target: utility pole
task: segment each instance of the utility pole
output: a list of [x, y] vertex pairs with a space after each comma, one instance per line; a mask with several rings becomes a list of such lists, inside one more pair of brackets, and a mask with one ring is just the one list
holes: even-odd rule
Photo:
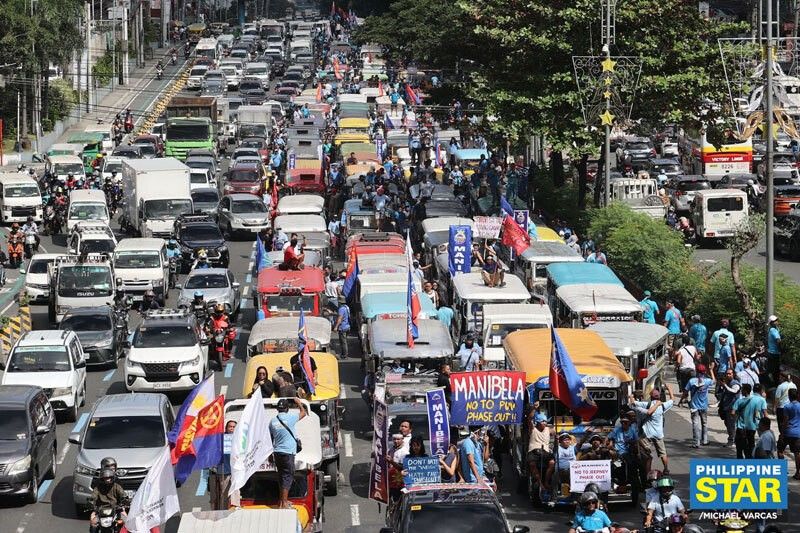
[[[601, 15], [601, 24], [603, 31], [603, 49], [606, 61], [611, 61], [611, 52], [610, 47], [614, 39], [614, 12], [616, 0], [602, 0]], [[604, 205], [609, 206], [611, 199], [610, 177], [611, 169], [611, 155], [610, 144], [611, 126], [610, 120], [605, 123], [604, 156]], [[606, 93], [606, 113], [609, 117], [611, 104], [610, 93]]]
[[85, 29], [86, 39], [85, 45], [86, 49], [86, 63], [85, 67], [86, 71], [86, 86], [87, 90], [86, 107], [86, 112], [89, 113], [91, 104], [91, 84], [90, 80], [91, 72], [91, 22], [93, 11], [93, 5], [87, 2], [85, 6], [86, 15], [85, 16], [86, 25]]
[[[33, 124], [35, 136], [35, 152], [40, 152], [40, 129], [41, 119], [40, 96], [39, 92], [40, 88], [39, 82], [40, 78], [40, 66], [38, 66], [36, 61], [35, 40], [32, 44], [32, 55], [34, 59], [33, 98]], [[31, 0], [30, 10], [31, 9], [30, 15], [32, 20], [34, 19], [34, 4], [35, 0]]]
[[766, 286], [765, 314], [768, 318], [774, 311], [774, 192], [773, 168], [774, 150], [773, 144], [774, 140], [773, 125], [774, 121], [773, 112], [773, 56], [774, 52], [773, 33], [773, 0], [766, 0], [767, 4], [766, 9], [767, 26], [766, 31], [766, 88], [764, 92], [765, 96], [766, 154], [766, 170], [765, 174], [766, 184]]
[[121, 44], [123, 49], [122, 52], [122, 84], [126, 86], [129, 82], [129, 47], [128, 40], [129, 36], [128, 31], [128, 19], [129, 13], [128, 8], [124, 7], [122, 9], [122, 40]]

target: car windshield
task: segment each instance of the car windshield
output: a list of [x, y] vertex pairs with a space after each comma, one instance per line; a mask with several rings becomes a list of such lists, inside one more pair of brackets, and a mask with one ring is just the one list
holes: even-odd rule
[[198, 275], [193, 275], [188, 278], [185, 284], [185, 289], [207, 289], [228, 288], [228, 283], [227, 276], [224, 274], [196, 274]]
[[190, 179], [191, 183], [196, 184], [208, 184], [208, 175], [204, 172], [201, 173], [193, 172], [190, 175]]
[[65, 297], [88, 297], [111, 296], [112, 292], [112, 285], [111, 270], [109, 266], [96, 265], [72, 265], [60, 267], [58, 278], [58, 295]]
[[266, 213], [267, 211], [265, 204], [261, 200], [257, 199], [249, 200], [237, 200], [232, 203], [232, 212], [235, 213], [245, 214], [254, 213]]
[[778, 197], [796, 197], [800, 196], [800, 187], [794, 187], [796, 188], [789, 187], [777, 189], [775, 189], [775, 195]]
[[744, 208], [744, 199], [739, 196], [735, 196], [731, 197], [709, 198], [707, 202], [707, 208], [709, 212], [723, 212], [742, 211]]
[[0, 441], [17, 440], [25, 440], [29, 435], [29, 429], [25, 410], [4, 410], [3, 415], [0, 419]]
[[676, 164], [662, 164], [654, 166], [654, 171], [659, 172], [669, 173], [674, 172], [680, 172], [680, 166]]
[[70, 205], [68, 219], [77, 220], [104, 220], [108, 218], [107, 206], [105, 204], [95, 203], [74, 203]]
[[643, 151], [651, 149], [650, 148], [649, 144], [645, 142], [633, 142], [625, 144], [625, 150]]
[[[244, 140], [240, 145], [241, 147], [257, 149], [261, 149], [263, 146], [263, 142], [259, 140]], [[258, 155], [257, 151], [252, 155]]]
[[198, 342], [197, 337], [190, 326], [182, 325], [143, 325], [135, 332], [132, 345], [136, 348], [157, 348], [180, 347], [188, 347], [195, 346]]
[[30, 274], [46, 274], [48, 271], [48, 265], [53, 263], [53, 260], [33, 259], [29, 265], [27, 271]]
[[236, 160], [243, 157], [253, 157], [258, 158], [260, 157], [257, 150], [258, 149], [248, 148], [243, 150], [238, 148], [231, 159]]
[[542, 328], [547, 327], [546, 324], [524, 324], [492, 324], [489, 331], [486, 343], [488, 347], [500, 347], [504, 338], [510, 333], [520, 330]]
[[38, 186], [34, 184], [27, 184], [25, 185], [10, 185], [4, 188], [3, 195], [8, 198], [13, 198], [32, 197], [39, 196], [40, 192]]
[[259, 173], [254, 169], [234, 169], [230, 171], [230, 172], [228, 177], [229, 181], [244, 182], [257, 182], [259, 179]]
[[711, 189], [711, 184], [707, 181], [683, 181], [678, 183], [677, 189], [683, 191], [689, 191], [706, 190]]
[[92, 239], [90, 240], [85, 240], [81, 241], [80, 248], [80, 253], [100, 253], [109, 254], [113, 252], [116, 246], [115, 242], [110, 239]]
[[114, 264], [116, 268], [159, 268], [161, 265], [160, 256], [159, 252], [137, 251], [116, 252]]
[[270, 295], [267, 300], [267, 305], [270, 311], [293, 311], [298, 312], [302, 309], [305, 313], [313, 312], [314, 304], [314, 295], [290, 296]]
[[190, 200], [178, 199], [162, 199], [160, 200], [150, 200], [145, 202], [145, 217], [152, 219], [165, 219], [176, 218], [182, 214], [188, 214], [192, 213], [192, 206]]
[[266, 67], [254, 67], [250, 68], [246, 68], [245, 73], [248, 75], [262, 75], [267, 73], [267, 71]]
[[202, 140], [205, 141], [209, 139], [210, 135], [210, 124], [206, 123], [200, 124], [185, 124], [181, 125], [177, 124], [169, 124], [167, 127], [167, 140], [180, 141]]
[[50, 346], [45, 345], [41, 346], [18, 346], [10, 356], [6, 372], [27, 372], [56, 371], [63, 372], [71, 370], [69, 355], [65, 346], [61, 345]]
[[197, 67], [198, 68], [193, 68], [190, 73], [190, 77], [201, 77], [205, 76], [205, 75], [208, 70], [209, 69], [205, 68]]
[[156, 149], [155, 145], [147, 143], [143, 143], [145, 144], [138, 144], [136, 145], [140, 150], [143, 155], [156, 155]]
[[[119, 416], [117, 417], [101, 417], [93, 418], [89, 421], [83, 443], [83, 448], [104, 450], [109, 449], [158, 448], [165, 445], [165, 432], [162, 420], [159, 416]], [[120, 428], [125, 428], [125, 431], [120, 431]]]
[[[278, 477], [273, 473], [257, 472], [250, 477], [245, 485], [241, 489], [240, 495], [243, 500], [253, 500], [257, 502], [272, 503], [277, 503], [280, 499], [280, 485]], [[302, 498], [306, 496], [308, 486], [306, 476], [302, 473], [296, 473], [288, 497], [291, 498]]]
[[118, 161], [114, 161], [116, 162], [107, 162], [102, 170], [107, 173], [115, 172], [120, 173], [122, 170], [122, 163]]
[[425, 503], [412, 505], [408, 518], [407, 527], [409, 531], [435, 531], [439, 533], [477, 533], [507, 531], [507, 525], [503, 516], [495, 505], [488, 503], [476, 503], [471, 501], [462, 503], [449, 502], [445, 503]]
[[219, 194], [215, 191], [208, 190], [210, 191], [193, 191], [191, 194], [192, 198], [195, 203], [217, 203], [219, 200]]
[[787, 176], [783, 177], [775, 176], [773, 178], [774, 185], [791, 185], [795, 184], [795, 179], [791, 177]]
[[65, 317], [59, 325], [59, 329], [63, 330], [84, 331], [109, 331], [112, 327], [111, 321], [108, 315], [102, 314], [103, 315], [73, 315]]
[[216, 225], [191, 225], [184, 228], [182, 232], [182, 239], [190, 241], [222, 241], [224, 240], [220, 231]]
[[242, 81], [240, 84], [240, 91], [248, 91], [252, 90], [255, 91], [263, 89], [260, 81]]

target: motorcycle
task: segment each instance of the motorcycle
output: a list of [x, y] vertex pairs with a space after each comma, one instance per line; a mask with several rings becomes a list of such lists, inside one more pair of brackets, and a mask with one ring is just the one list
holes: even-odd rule
[[95, 511], [98, 521], [98, 525], [96, 529], [97, 533], [119, 533], [122, 529], [124, 525], [122, 514], [123, 509], [120, 507], [116, 507], [109, 505], [100, 505]]
[[157, 80], [162, 80], [163, 76], [163, 69], [161, 68], [157, 68], [156, 71], [156, 76]]
[[177, 54], [173, 51], [171, 55], [170, 61], [172, 66], [176, 65], [177, 58]]
[[133, 132], [134, 124], [132, 115], [128, 114], [130, 115], [126, 115], [125, 119], [124, 124], [125, 133], [130, 133], [132, 130]]
[[30, 258], [36, 253], [38, 253], [39, 245], [37, 239], [36, 233], [26, 233], [24, 243], [25, 257]]
[[169, 257], [169, 280], [168, 284], [170, 289], [175, 288], [178, 276], [178, 257]]

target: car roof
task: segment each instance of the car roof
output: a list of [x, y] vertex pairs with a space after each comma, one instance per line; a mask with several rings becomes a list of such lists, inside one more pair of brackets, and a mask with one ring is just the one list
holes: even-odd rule
[[[250, 169], [258, 169], [259, 163], [255, 162], [245, 161], [237, 161], [231, 168], [231, 170], [236, 170], [241, 168]], [[255, 149], [247, 148], [249, 150], [253, 150]]]
[[92, 413], [92, 418], [103, 417], [107, 417], [139, 415], [161, 415], [161, 406], [166, 398], [163, 394], [155, 393], [147, 393], [141, 392], [133, 394], [112, 394], [101, 397], [95, 404]]
[[163, 247], [165, 242], [163, 239], [153, 238], [124, 238], [119, 241], [115, 249], [115, 252], [134, 250], [140, 251], [143, 250], [148, 250], [159, 251]]
[[17, 342], [17, 345], [34, 346], [52, 345], [53, 343], [62, 344], [72, 332], [68, 331], [55, 329], [56, 330], [37, 330], [25, 333]]
[[233, 201], [250, 201], [255, 199], [258, 200], [260, 198], [252, 194], [244, 193], [235, 193], [226, 195], [225, 196], [229, 198]]
[[219, 192], [217, 188], [215, 187], [197, 187], [199, 188], [195, 188], [189, 193], [202, 192], [215, 192], [219, 197]]
[[188, 277], [203, 275], [208, 274], [227, 274], [230, 269], [224, 268], [205, 268], [203, 269], [195, 269], [189, 272]]
[[0, 385], [0, 409], [6, 409], [15, 406], [24, 406], [37, 394], [42, 391], [41, 387], [33, 385], [12, 385]]
[[680, 175], [673, 178], [681, 182], [686, 181], [708, 181], [706, 177], [702, 175]]

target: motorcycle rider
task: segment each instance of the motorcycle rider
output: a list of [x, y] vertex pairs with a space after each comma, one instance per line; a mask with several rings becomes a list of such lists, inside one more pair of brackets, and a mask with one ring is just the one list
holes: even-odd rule
[[160, 81], [161, 77], [162, 79], [164, 67], [160, 58], [156, 66], [157, 77]]
[[55, 196], [53, 200], [54, 207], [59, 208], [65, 208], [67, 203], [67, 199], [63, 192], [63, 187], [58, 187], [55, 192]]
[[66, 179], [65, 184], [65, 185], [68, 190], [73, 190], [76, 186], [76, 179], [72, 172], [69, 172]]
[[[102, 469], [100, 478], [92, 493], [91, 501], [93, 510], [90, 516], [90, 533], [97, 533], [99, 529], [98, 524], [97, 510], [100, 506], [107, 505], [114, 507], [125, 506], [129, 505], [129, 499], [121, 485], [116, 482], [116, 470], [111, 468]], [[124, 509], [121, 514], [123, 518], [126, 516]]]
[[199, 250], [197, 253], [197, 259], [191, 269], [205, 269], [212, 268], [208, 261], [207, 251], [203, 250]]
[[581, 494], [579, 502], [580, 507], [575, 514], [572, 525], [569, 530], [569, 533], [576, 533], [579, 528], [588, 531], [595, 531], [610, 527], [612, 522], [604, 511], [598, 509], [599, 503], [599, 498], [597, 494], [591, 491], [587, 491]]
[[[117, 462], [115, 458], [109, 456], [102, 459], [100, 465], [100, 474], [106, 469], [112, 469], [116, 475], [117, 466]], [[100, 475], [97, 477], [93, 478], [91, 484], [91, 488], [94, 489], [99, 483], [101, 479]]]
[[13, 235], [9, 237], [8, 244], [8, 252], [9, 266], [12, 268], [17, 268], [21, 265], [24, 252], [23, 244], [19, 242], [16, 236]]
[[674, 494], [674, 481], [669, 477], [665, 476], [657, 481], [657, 488], [659, 495], [657, 500], [649, 502], [647, 506], [648, 513], [644, 521], [644, 527], [648, 528], [653, 525], [656, 533], [665, 533], [668, 529], [668, 525], [667, 521], [675, 514], [679, 514], [685, 517], [686, 511], [679, 497]]
[[138, 308], [139, 312], [143, 314], [150, 310], [160, 309], [160, 306], [156, 298], [156, 293], [152, 290], [147, 290], [144, 295], [143, 299], [140, 303]]
[[170, 239], [167, 244], [166, 253], [170, 266], [170, 288], [174, 288], [177, 278], [177, 265], [181, 258], [181, 252], [178, 243], [175, 239]]
[[212, 336], [216, 330], [222, 330], [226, 331], [227, 341], [224, 345], [223, 357], [223, 361], [230, 359], [230, 348], [235, 337], [235, 331], [231, 324], [230, 319], [225, 312], [225, 308], [224, 304], [218, 303], [215, 306], [212, 314], [207, 323], [207, 335]]
[[37, 251], [40, 244], [39, 230], [38, 226], [35, 222], [33, 216], [28, 216], [27, 221], [21, 228], [22, 233], [27, 237], [30, 235], [33, 235], [35, 239], [35, 248]]
[[194, 291], [193, 299], [190, 305], [190, 308], [193, 312], [199, 321], [205, 324], [208, 317], [207, 308], [207, 304], [204, 298], [204, 294], [201, 290]]

